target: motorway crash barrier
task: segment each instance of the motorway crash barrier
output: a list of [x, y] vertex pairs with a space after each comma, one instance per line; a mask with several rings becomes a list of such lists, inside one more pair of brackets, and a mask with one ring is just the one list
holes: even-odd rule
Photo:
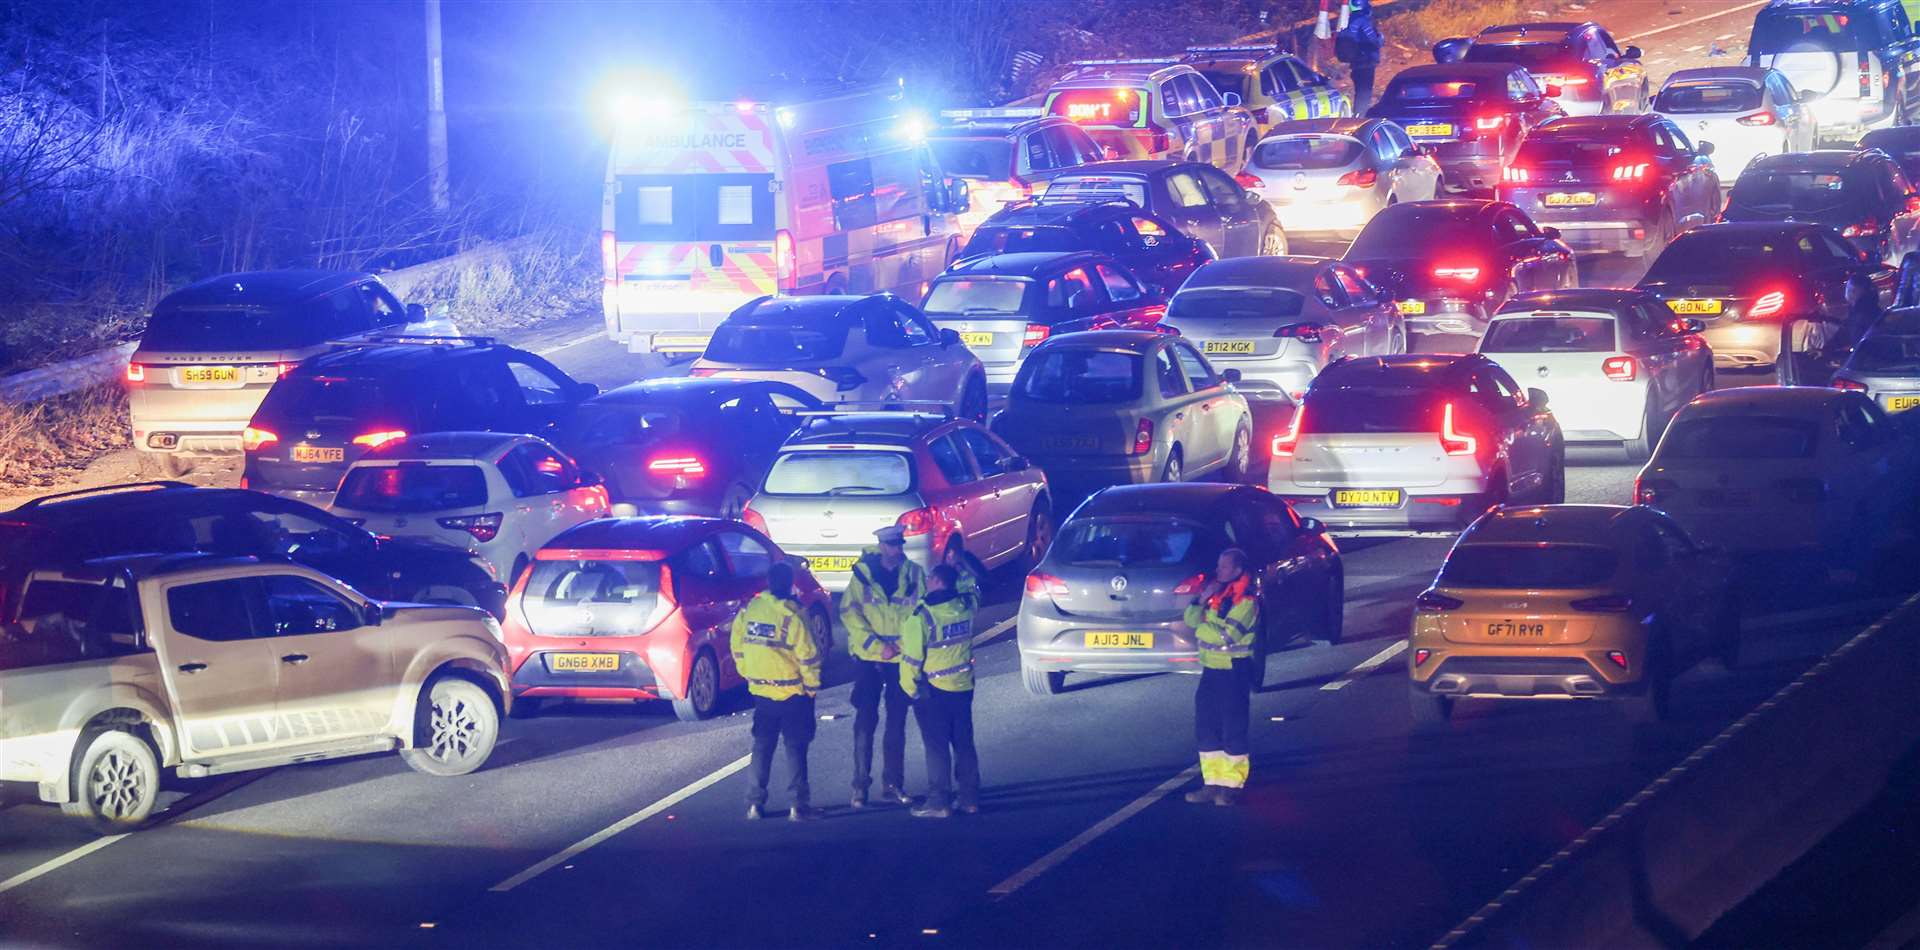
[[1436, 943], [1443, 948], [1611, 948], [1685, 946], [1867, 804], [1886, 785], [1891, 767], [1920, 737], [1920, 596], [1916, 594], [1823, 659], [1651, 784]]

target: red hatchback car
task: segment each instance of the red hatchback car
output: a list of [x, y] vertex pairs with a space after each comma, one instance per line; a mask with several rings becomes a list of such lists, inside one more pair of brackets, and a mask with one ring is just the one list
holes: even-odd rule
[[[695, 516], [600, 519], [571, 528], [544, 545], [510, 594], [503, 631], [508, 649], [514, 716], [530, 715], [543, 699], [670, 700], [682, 721], [709, 718], [722, 691], [744, 685], [729, 652], [730, 625], [737, 611], [765, 587], [769, 567], [788, 556], [762, 534], [736, 521]], [[817, 635], [831, 635], [831, 598], [795, 558], [795, 589]]]

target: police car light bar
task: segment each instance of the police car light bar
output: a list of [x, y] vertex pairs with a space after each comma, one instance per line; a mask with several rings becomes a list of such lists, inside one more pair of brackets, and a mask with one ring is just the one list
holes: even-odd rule
[[1115, 59], [1099, 59], [1074, 61], [1068, 64], [1075, 67], [1090, 66], [1123, 65], [1169, 65], [1176, 64], [1178, 59], [1170, 57], [1159, 58]]
[[1228, 53], [1267, 53], [1277, 51], [1277, 46], [1270, 44], [1266, 45], [1234, 45], [1212, 46], [1194, 46], [1186, 48], [1187, 54]]
[[939, 111], [939, 118], [963, 122], [977, 122], [986, 120], [1022, 119], [1037, 118], [1045, 114], [1040, 106], [1018, 106], [1012, 107], [954, 109]]

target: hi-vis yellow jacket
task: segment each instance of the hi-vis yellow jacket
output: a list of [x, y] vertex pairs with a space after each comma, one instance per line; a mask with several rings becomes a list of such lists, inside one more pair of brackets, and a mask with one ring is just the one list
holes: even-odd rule
[[926, 592], [925, 570], [910, 560], [903, 562], [893, 595], [889, 597], [875, 578], [880, 556], [878, 547], [868, 547], [854, 566], [851, 583], [842, 597], [841, 616], [848, 633], [849, 654], [860, 660], [881, 661], [884, 644], [897, 647], [902, 625]]
[[970, 691], [973, 687], [973, 611], [969, 600], [951, 591], [940, 591], [932, 594], [914, 610], [903, 626], [900, 641], [901, 655], [899, 659], [901, 683], [908, 695], [917, 697], [923, 685], [929, 683], [936, 689], [951, 692]]
[[1195, 631], [1202, 667], [1214, 669], [1232, 669], [1232, 660], [1250, 658], [1259, 620], [1259, 605], [1250, 588], [1250, 579], [1244, 575], [1208, 600], [1190, 605], [1185, 612], [1184, 623]]
[[821, 656], [812, 631], [796, 603], [763, 591], [748, 602], [733, 621], [729, 645], [737, 667], [753, 695], [781, 701], [797, 695], [814, 695], [821, 686]]

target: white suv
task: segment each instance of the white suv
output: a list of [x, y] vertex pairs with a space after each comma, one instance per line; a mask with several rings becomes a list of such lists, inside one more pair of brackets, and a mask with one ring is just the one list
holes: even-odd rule
[[959, 416], [984, 422], [987, 406], [986, 377], [981, 363], [954, 330], [936, 328], [920, 310], [891, 293], [866, 296], [761, 297], [734, 311], [715, 331], [703, 355], [690, 370], [690, 375], [773, 380], [794, 385], [827, 404], [902, 401], [942, 404], [953, 407]]
[[581, 471], [572, 459], [538, 437], [487, 432], [444, 432], [405, 437], [384, 443], [356, 461], [345, 474], [331, 504], [331, 512], [380, 536], [429, 541], [466, 549], [484, 563], [496, 579], [510, 587], [541, 546], [567, 528], [609, 514], [609, 496], [598, 474]]
[[395, 750], [416, 770], [442, 776], [467, 774], [484, 765], [494, 746], [510, 692], [504, 674], [505, 650], [495, 621], [473, 608], [381, 604], [318, 572], [296, 564], [195, 555], [143, 555], [30, 573], [0, 629], [0, 692], [7, 700], [0, 721], [0, 781], [33, 783], [41, 797], [108, 834], [139, 828], [157, 808], [163, 767], [196, 777]]

